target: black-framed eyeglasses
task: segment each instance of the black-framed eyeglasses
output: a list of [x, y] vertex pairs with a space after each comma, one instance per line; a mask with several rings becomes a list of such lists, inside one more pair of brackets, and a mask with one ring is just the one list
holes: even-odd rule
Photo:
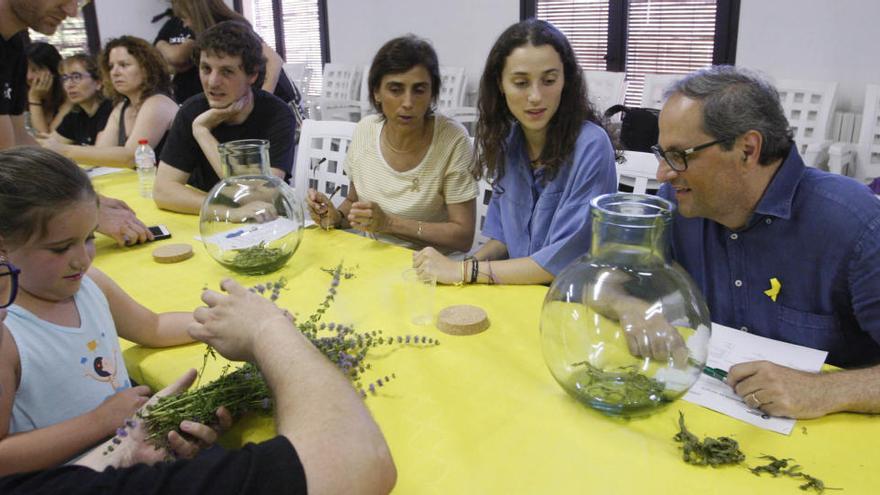
[[724, 142], [723, 140], [715, 140], [683, 150], [671, 150], [667, 151], [662, 149], [659, 145], [652, 146], [651, 149], [657, 158], [664, 161], [674, 170], [680, 172], [688, 169], [687, 157], [696, 152], [714, 145]]
[[74, 83], [78, 83], [85, 77], [91, 75], [78, 72], [72, 72], [72, 73], [60, 75], [60, 79], [63, 85], [69, 81]]
[[[0, 309], [6, 308], [14, 303], [18, 289], [18, 277], [21, 271], [17, 267], [6, 261], [0, 261]], [[2, 278], [7, 276], [12, 278], [8, 281]]]

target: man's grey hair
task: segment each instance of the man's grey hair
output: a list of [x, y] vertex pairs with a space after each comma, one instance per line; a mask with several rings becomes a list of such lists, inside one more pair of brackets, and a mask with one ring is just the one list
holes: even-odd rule
[[751, 129], [758, 132], [764, 137], [758, 163], [766, 165], [786, 156], [793, 142], [793, 136], [781, 105], [777, 90], [761, 76], [751, 70], [725, 65], [719, 65], [697, 71], [672, 84], [665, 92], [666, 97], [678, 94], [701, 101], [703, 105], [703, 131], [722, 142], [721, 146], [727, 150], [731, 149], [736, 139]]

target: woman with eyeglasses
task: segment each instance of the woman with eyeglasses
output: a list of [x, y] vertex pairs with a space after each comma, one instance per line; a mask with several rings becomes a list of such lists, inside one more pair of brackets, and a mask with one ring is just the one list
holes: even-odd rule
[[71, 103], [67, 101], [59, 73], [60, 55], [56, 48], [50, 44], [43, 42], [33, 42], [27, 48], [27, 67], [28, 103], [31, 127], [40, 135], [46, 136], [58, 126], [71, 107]]
[[91, 55], [83, 54], [77, 54], [63, 60], [60, 65], [60, 77], [69, 101], [74, 105], [51, 135], [50, 139], [59, 143], [81, 145], [94, 145], [98, 134], [105, 126], [113, 107], [112, 103], [104, 97], [102, 90], [103, 86], [100, 78], [96, 61]]

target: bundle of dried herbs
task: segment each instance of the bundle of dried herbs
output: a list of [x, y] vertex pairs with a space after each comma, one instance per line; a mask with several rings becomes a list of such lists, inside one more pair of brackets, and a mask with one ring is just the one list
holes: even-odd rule
[[[269, 389], [257, 367], [248, 363], [230, 373], [227, 365], [220, 378], [203, 386], [175, 396], [165, 397], [139, 414], [150, 439], [157, 447], [165, 447], [168, 433], [178, 428], [181, 421], [188, 420], [210, 425], [216, 422], [215, 412], [220, 405], [225, 406], [235, 419], [248, 412], [270, 413], [273, 405]], [[375, 395], [377, 387], [381, 387], [394, 378], [394, 374], [383, 376], [364, 385], [363, 374], [373, 366], [365, 361], [369, 351], [380, 346], [395, 345], [435, 346], [440, 343], [436, 339], [415, 335], [384, 337], [380, 331], [358, 332], [350, 325], [321, 322], [322, 318], [335, 298], [342, 273], [341, 262], [334, 271], [330, 286], [324, 299], [313, 314], [301, 321], [294, 320], [300, 331], [351, 380], [362, 396], [366, 396], [368, 391]], [[282, 279], [277, 282], [261, 285], [251, 289], [262, 294], [267, 290], [271, 291], [271, 299], [275, 300], [286, 282]], [[204, 359], [215, 354], [209, 346]]]
[[663, 383], [639, 373], [633, 365], [610, 370], [603, 370], [585, 361], [571, 364], [575, 367], [583, 366], [583, 374], [579, 374], [577, 378], [583, 386], [585, 396], [600, 409], [614, 409], [635, 412], [646, 407], [653, 407], [658, 403], [666, 400], [663, 394], [665, 387]]
[[687, 463], [697, 465], [710, 465], [714, 467], [725, 465], [734, 465], [742, 463], [745, 457], [739, 448], [738, 442], [728, 437], [721, 437], [715, 438], [707, 437], [701, 442], [698, 437], [691, 433], [685, 425], [683, 413], [679, 412], [679, 432], [673, 437], [675, 441], [681, 443], [683, 461]]
[[823, 481], [801, 471], [801, 466], [797, 464], [792, 464], [789, 468], [789, 461], [795, 461], [791, 458], [777, 458], [771, 455], [764, 455], [758, 457], [770, 461], [768, 464], [748, 469], [757, 476], [767, 473], [774, 477], [785, 476], [801, 479], [806, 482], [798, 486], [802, 490], [813, 490], [817, 493], [821, 494], [826, 490], [841, 490], [841, 488], [836, 488], [826, 487]]
[[280, 248], [268, 248], [265, 242], [261, 242], [257, 245], [235, 250], [235, 255], [227, 264], [229, 268], [240, 273], [249, 274], [259, 274], [270, 273], [283, 266], [292, 255], [292, 252], [287, 253]]

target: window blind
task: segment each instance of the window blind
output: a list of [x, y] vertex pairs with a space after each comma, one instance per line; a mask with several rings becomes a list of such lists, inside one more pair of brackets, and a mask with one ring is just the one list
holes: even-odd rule
[[716, 10], [716, 0], [630, 0], [627, 19], [626, 74], [627, 83], [626, 104], [638, 105], [641, 100], [645, 74], [684, 74], [711, 65], [713, 56]]
[[609, 9], [608, 0], [538, 0], [537, 5], [537, 18], [550, 22], [565, 34], [577, 56], [582, 69], [589, 70], [606, 70], [605, 56], [607, 52], [608, 38], [608, 21]]
[[52, 36], [48, 36], [30, 29], [29, 34], [31, 41], [40, 41], [52, 44], [59, 52], [63, 58], [78, 53], [89, 53], [87, 33], [85, 23], [80, 12], [77, 17], [70, 17], [64, 20]]
[[[624, 26], [618, 27], [626, 32], [625, 65], [627, 83], [626, 104], [640, 105], [645, 74], [684, 74], [711, 65], [715, 40], [716, 0], [629, 0]], [[567, 36], [583, 68], [590, 70], [606, 70], [605, 56], [608, 52], [609, 2], [618, 0], [537, 0], [536, 13], [538, 18], [551, 22]]]
[[[310, 71], [310, 75], [307, 88], [299, 88], [304, 93], [311, 96], [320, 96], [322, 81], [322, 67], [320, 29], [317, 0], [283, 0], [281, 13], [285, 51], [282, 55], [286, 62], [295, 63], [306, 63]], [[246, 15], [252, 23], [255, 30], [271, 48], [276, 49], [275, 14], [272, 0], [250, 0], [244, 9]]]

